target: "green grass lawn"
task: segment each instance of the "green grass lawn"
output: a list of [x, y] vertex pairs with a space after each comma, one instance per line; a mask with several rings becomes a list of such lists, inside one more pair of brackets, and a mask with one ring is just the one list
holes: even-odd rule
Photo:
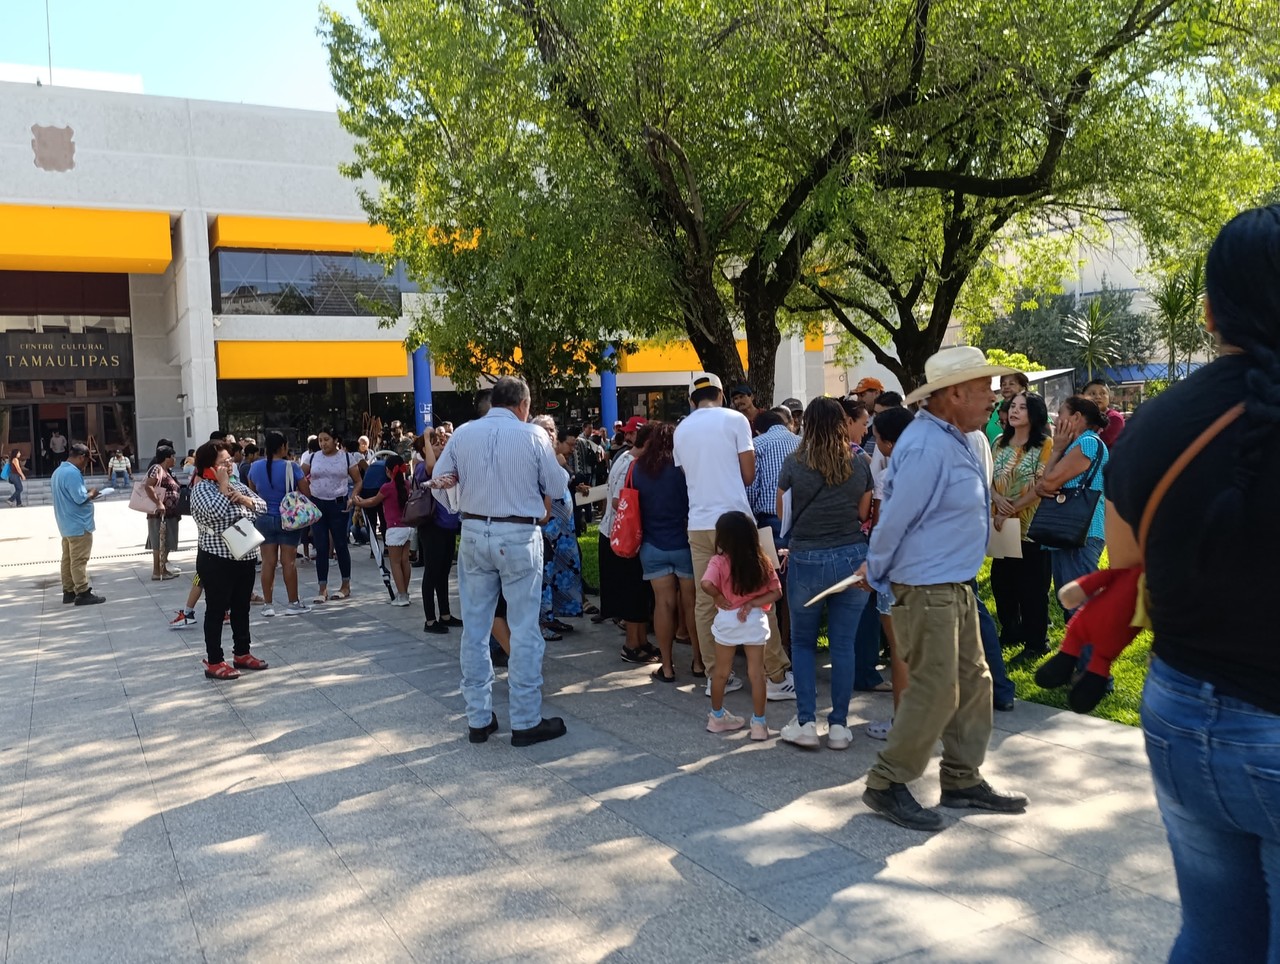
[[[1093, 715], [1133, 726], [1139, 725], [1139, 705], [1146, 672], [1151, 640], [1150, 632], [1143, 632], [1133, 644], [1125, 650], [1113, 665], [1115, 692], [1103, 698]], [[1066, 707], [1066, 688], [1046, 692], [1034, 683], [1034, 668], [1012, 669], [1008, 672], [1015, 685], [1018, 699], [1062, 708]], [[599, 580], [597, 549], [598, 536], [597, 527], [593, 525], [580, 539], [584, 574], [589, 584], [598, 586]], [[1050, 603], [1050, 645], [1056, 648], [1064, 633], [1061, 612], [1055, 600]], [[994, 616], [995, 606], [990, 592], [988, 559], [979, 574], [979, 588], [985, 603]], [[819, 640], [820, 646], [826, 646], [825, 636]], [[1005, 656], [1012, 657], [1017, 651], [1012, 649]]]

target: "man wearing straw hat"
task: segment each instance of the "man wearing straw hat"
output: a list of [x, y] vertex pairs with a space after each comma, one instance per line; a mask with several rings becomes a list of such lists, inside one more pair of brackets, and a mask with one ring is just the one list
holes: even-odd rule
[[886, 744], [868, 773], [863, 800], [872, 809], [906, 828], [933, 832], [947, 825], [941, 813], [921, 807], [906, 785], [923, 773], [940, 738], [943, 743], [940, 777], [943, 806], [1019, 813], [1028, 805], [1025, 795], [994, 790], [980, 774], [992, 728], [992, 682], [982, 648], [975, 597], [970, 586], [983, 561], [989, 533], [990, 502], [989, 479], [965, 436], [984, 427], [996, 403], [991, 378], [1013, 372], [1007, 367], [989, 365], [977, 348], [963, 347], [942, 350], [925, 362], [926, 383], [904, 400], [928, 405], [904, 431], [894, 449], [885, 483], [885, 496], [862, 570], [867, 586], [895, 599], [892, 613], [899, 653], [908, 665], [909, 679]]

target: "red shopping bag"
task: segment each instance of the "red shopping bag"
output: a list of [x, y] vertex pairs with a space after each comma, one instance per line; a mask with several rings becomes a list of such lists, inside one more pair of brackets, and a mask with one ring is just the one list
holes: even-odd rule
[[615, 512], [612, 529], [609, 537], [611, 547], [615, 555], [621, 558], [633, 558], [637, 556], [642, 542], [642, 531], [639, 494], [632, 484], [632, 479], [635, 468], [634, 462], [630, 467], [619, 495], [619, 502]]

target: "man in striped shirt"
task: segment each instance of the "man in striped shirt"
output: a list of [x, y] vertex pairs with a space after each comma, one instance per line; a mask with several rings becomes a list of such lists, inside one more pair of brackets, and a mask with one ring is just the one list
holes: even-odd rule
[[463, 519], [459, 555], [459, 589], [464, 621], [461, 643], [462, 692], [466, 700], [470, 742], [482, 743], [499, 728], [492, 706], [493, 667], [488, 641], [500, 592], [506, 602], [511, 638], [508, 677], [513, 746], [525, 746], [562, 736], [566, 731], [563, 719], [541, 717], [542, 661], [545, 647], [539, 624], [543, 562], [543, 538], [539, 527], [549, 514], [550, 496], [564, 490], [567, 480], [544, 430], [529, 424], [530, 390], [522, 379], [503, 377], [493, 386], [488, 413], [461, 426], [451, 437], [436, 464], [431, 485], [437, 488], [457, 488], [457, 503]]

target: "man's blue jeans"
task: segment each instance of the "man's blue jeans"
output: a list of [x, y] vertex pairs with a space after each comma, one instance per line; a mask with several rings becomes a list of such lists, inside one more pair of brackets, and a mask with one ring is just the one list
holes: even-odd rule
[[540, 528], [526, 524], [487, 522], [465, 518], [462, 523], [458, 568], [459, 590], [464, 626], [461, 635], [461, 689], [466, 701], [469, 726], [478, 728], [488, 725], [492, 717], [492, 689], [494, 678], [489, 642], [499, 591], [505, 596], [511, 637], [508, 677], [510, 724], [513, 729], [530, 729], [541, 721], [542, 664], [545, 645], [539, 624], [543, 561], [543, 540]]
[[1007, 703], [1014, 700], [1016, 691], [1013, 683], [1008, 677], [999, 640], [999, 634], [995, 621], [986, 607], [979, 592], [976, 578], [970, 584], [976, 603], [982, 645], [992, 679], [993, 689], [993, 702], [998, 703]]
[[853, 573], [866, 558], [867, 545], [859, 544], [820, 550], [792, 550], [789, 556], [787, 594], [791, 614], [792, 666], [797, 702], [797, 715], [800, 723], [816, 722], [816, 676], [817, 640], [824, 608], [826, 612], [831, 666], [831, 690], [832, 710], [828, 722], [847, 726], [847, 712], [853, 689], [854, 667], [854, 642], [864, 609], [869, 605], [870, 595], [856, 587], [828, 597], [814, 607], [806, 607], [805, 602], [821, 591]]
[[861, 613], [855, 636], [855, 662], [854, 689], [862, 691], [873, 691], [884, 682], [883, 677], [877, 669], [880, 654], [881, 634], [881, 623], [876, 594], [869, 594], [869, 602]]
[[1206, 961], [1280, 962], [1280, 717], [1243, 701], [1219, 695], [1212, 685], [1177, 671], [1157, 658], [1151, 664], [1143, 694], [1141, 716], [1157, 797], [1173, 855], [1182, 905], [1183, 925], [1170, 956], [1172, 964], [1199, 964]]

